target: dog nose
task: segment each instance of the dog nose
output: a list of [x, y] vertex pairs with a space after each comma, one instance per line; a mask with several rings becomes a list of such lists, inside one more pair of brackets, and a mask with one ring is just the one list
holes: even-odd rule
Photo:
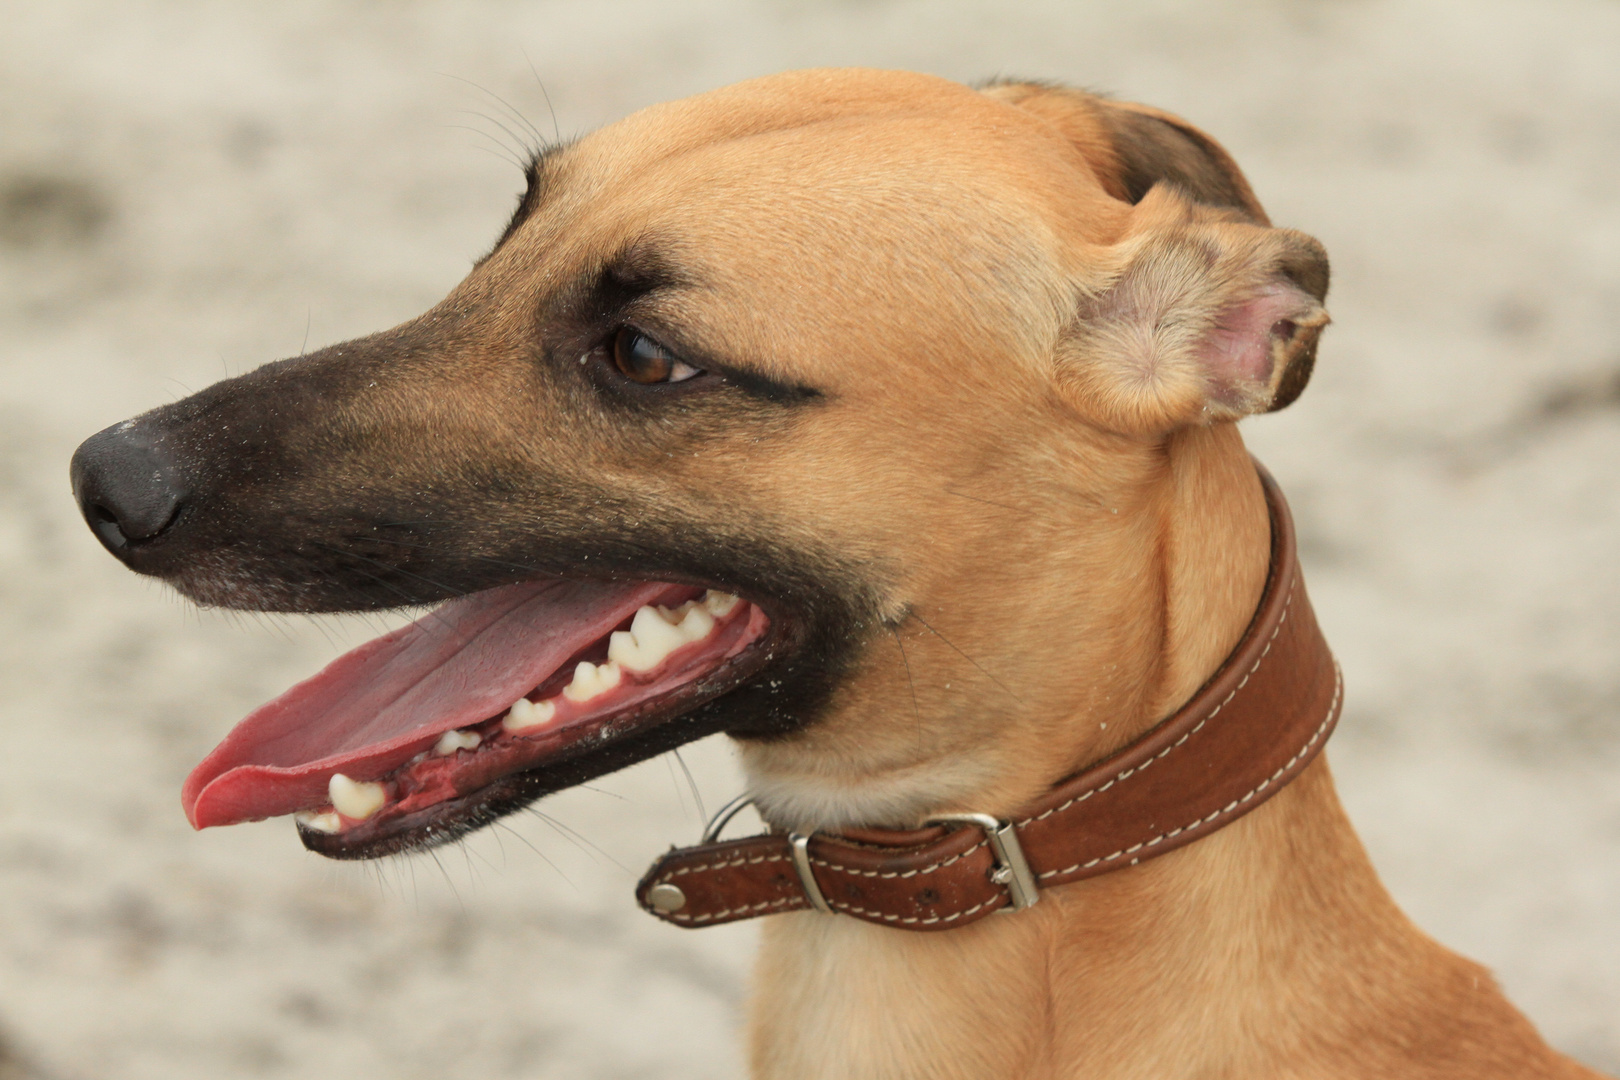
[[108, 550], [122, 559], [128, 559], [131, 547], [157, 538], [173, 524], [189, 493], [181, 475], [170, 458], [154, 445], [151, 434], [134, 423], [124, 423], [105, 429], [85, 441], [74, 454], [70, 468], [73, 491], [87, 523]]

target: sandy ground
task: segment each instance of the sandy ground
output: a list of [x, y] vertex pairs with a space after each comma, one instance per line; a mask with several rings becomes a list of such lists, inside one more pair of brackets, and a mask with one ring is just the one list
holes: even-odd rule
[[[1227, 142], [1278, 220], [1321, 236], [1335, 259], [1332, 328], [1313, 387], [1295, 408], [1248, 424], [1250, 440], [1292, 493], [1319, 613], [1348, 673], [1349, 707], [1330, 754], [1352, 812], [1395, 895], [1439, 939], [1488, 963], [1555, 1043], [1597, 1065], [1620, 1071], [1620, 412], [1620, 6], [1610, 2], [1019, 3], [957, 2], [209, 4], [6, 0], [0, 4], [0, 930], [0, 1077], [69, 1080], [217, 1077], [728, 1077], [741, 1073], [735, 1038], [753, 929], [678, 932], [635, 911], [629, 887], [651, 853], [694, 835], [699, 815], [669, 761], [653, 761], [440, 856], [370, 869], [331, 865], [303, 852], [284, 821], [193, 835], [176, 805], [179, 778], [244, 711], [375, 630], [377, 620], [269, 620], [197, 612], [106, 558], [76, 519], [64, 478], [72, 446], [100, 426], [272, 358], [392, 324], [436, 300], [491, 240], [519, 187], [503, 99], [549, 134], [553, 119], [529, 65], [543, 78], [564, 136], [646, 104], [780, 68], [830, 63], [908, 67], [965, 79], [1009, 72], [1067, 79], [1179, 110]], [[715, 741], [687, 753], [710, 808], [738, 787], [728, 748]]]

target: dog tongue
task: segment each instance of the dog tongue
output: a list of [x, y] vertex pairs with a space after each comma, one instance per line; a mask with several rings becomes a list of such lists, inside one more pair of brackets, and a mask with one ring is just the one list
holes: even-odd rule
[[182, 787], [182, 805], [196, 829], [291, 813], [325, 804], [330, 776], [338, 771], [357, 779], [374, 779], [430, 746], [444, 731], [488, 721], [535, 688], [575, 654], [671, 588], [657, 583], [630, 585], [558, 581], [508, 586], [448, 601], [414, 623], [358, 647], [247, 716], [192, 772]]

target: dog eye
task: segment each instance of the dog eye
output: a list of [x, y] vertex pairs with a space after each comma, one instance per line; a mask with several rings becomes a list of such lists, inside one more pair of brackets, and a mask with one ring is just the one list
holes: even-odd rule
[[616, 369], [627, 378], [641, 384], [675, 383], [691, 379], [703, 372], [680, 360], [657, 342], [631, 327], [621, 327], [615, 334], [611, 343], [611, 356]]

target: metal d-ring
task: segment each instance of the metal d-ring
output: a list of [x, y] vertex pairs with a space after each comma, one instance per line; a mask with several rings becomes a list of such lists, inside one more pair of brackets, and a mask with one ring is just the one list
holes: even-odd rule
[[705, 827], [701, 842], [707, 844], [715, 842], [720, 834], [739, 812], [748, 807], [754, 805], [754, 798], [745, 793], [732, 799], [718, 810]]

